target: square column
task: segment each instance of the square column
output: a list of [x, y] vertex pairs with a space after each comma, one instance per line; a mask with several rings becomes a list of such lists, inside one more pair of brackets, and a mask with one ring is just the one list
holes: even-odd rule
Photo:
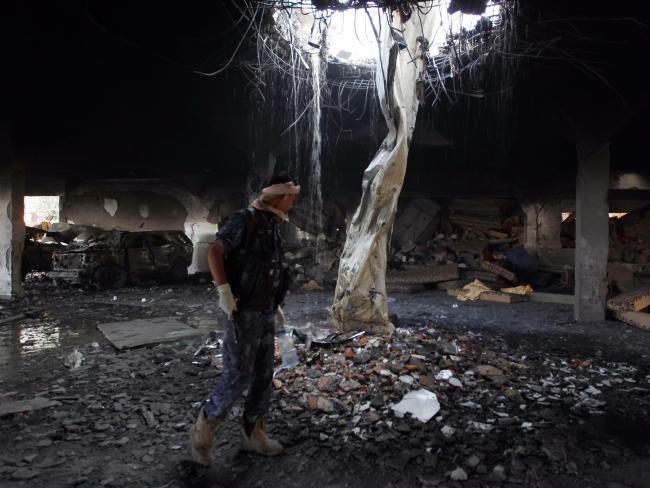
[[609, 180], [609, 143], [580, 142], [577, 147], [576, 217], [575, 284], [575, 301], [574, 316], [577, 321], [595, 321], [604, 320], [605, 316], [607, 285], [606, 279], [609, 244], [608, 194]]
[[23, 296], [23, 288], [21, 270], [21, 262], [25, 236], [25, 228], [23, 219], [24, 199], [24, 174], [22, 170], [17, 164], [11, 163], [11, 153], [6, 135], [0, 133], [0, 299], [19, 298]]

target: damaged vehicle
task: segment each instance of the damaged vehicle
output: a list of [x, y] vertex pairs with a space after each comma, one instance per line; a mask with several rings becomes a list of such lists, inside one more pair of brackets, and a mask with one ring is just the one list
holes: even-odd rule
[[21, 265], [22, 279], [24, 280], [28, 273], [35, 272], [47, 272], [52, 270], [52, 265], [53, 253], [60, 250], [65, 249], [65, 245], [61, 240], [57, 233], [48, 231], [35, 227], [25, 226], [25, 236], [24, 247], [21, 260]]
[[64, 251], [55, 252], [53, 256], [52, 269], [48, 276], [57, 281], [72, 283], [92, 284], [101, 289], [121, 288], [129, 281], [135, 285], [148, 280], [179, 282], [187, 278], [189, 266], [192, 260], [193, 246], [191, 240], [181, 231], [152, 231], [132, 232], [115, 230], [94, 237], [83, 243], [72, 245]]

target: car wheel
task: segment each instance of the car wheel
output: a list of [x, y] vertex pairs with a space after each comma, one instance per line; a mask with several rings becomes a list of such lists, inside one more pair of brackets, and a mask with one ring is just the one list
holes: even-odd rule
[[168, 278], [171, 282], [176, 283], [182, 282], [187, 279], [188, 275], [188, 268], [186, 264], [179, 260], [176, 260], [168, 273]]
[[94, 281], [98, 288], [103, 289], [121, 288], [127, 283], [127, 273], [122, 267], [115, 265], [100, 266], [95, 272]]

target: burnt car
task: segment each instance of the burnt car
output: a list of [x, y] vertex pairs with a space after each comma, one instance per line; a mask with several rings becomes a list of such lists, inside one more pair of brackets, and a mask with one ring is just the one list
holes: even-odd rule
[[25, 229], [25, 238], [21, 264], [22, 277], [24, 281], [27, 274], [31, 272], [47, 272], [52, 270], [52, 265], [53, 253], [60, 250], [65, 249], [65, 245], [60, 239], [57, 232], [50, 232], [39, 228], [26, 226]]
[[192, 262], [193, 245], [189, 238], [181, 231], [151, 231], [133, 232], [114, 230], [94, 237], [83, 243], [70, 245], [67, 250], [53, 253], [52, 271], [46, 275], [57, 281], [92, 284], [101, 289], [120, 288], [130, 281], [135, 284], [151, 280], [177, 282], [184, 280], [188, 274], [188, 267]]

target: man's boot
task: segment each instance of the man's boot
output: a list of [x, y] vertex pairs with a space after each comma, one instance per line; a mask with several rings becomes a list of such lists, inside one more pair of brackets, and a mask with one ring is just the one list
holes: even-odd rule
[[280, 443], [269, 438], [266, 433], [265, 428], [265, 422], [263, 417], [258, 417], [253, 426], [248, 428], [243, 416], [240, 421], [241, 435], [241, 445], [243, 450], [248, 451], [253, 451], [266, 456], [274, 456], [279, 454], [283, 451], [283, 447]]
[[213, 459], [212, 454], [215, 431], [223, 423], [222, 419], [208, 419], [202, 407], [196, 419], [190, 430], [190, 452], [192, 459], [196, 462], [207, 466], [211, 464]]

